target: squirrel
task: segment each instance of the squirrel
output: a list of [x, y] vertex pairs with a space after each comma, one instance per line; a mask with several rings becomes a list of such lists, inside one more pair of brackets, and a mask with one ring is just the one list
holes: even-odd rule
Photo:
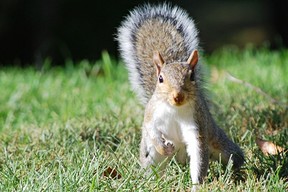
[[127, 16], [118, 29], [118, 33], [116, 39], [119, 44], [119, 52], [129, 72], [129, 79], [135, 92], [145, 107], [144, 121], [142, 127], [142, 136], [140, 146], [140, 160], [141, 166], [147, 170], [149, 167], [159, 165], [161, 170], [165, 167], [167, 158], [170, 159], [174, 156], [179, 163], [184, 164], [189, 158], [191, 179], [193, 184], [201, 184], [207, 173], [209, 162], [209, 156], [213, 159], [218, 159], [221, 153], [221, 160], [224, 164], [228, 164], [230, 158], [233, 162], [233, 169], [239, 169], [244, 162], [244, 156], [242, 151], [237, 144], [233, 143], [224, 132], [215, 122], [209, 111], [208, 103], [203, 86], [203, 75], [198, 52], [199, 48], [198, 31], [195, 26], [194, 21], [189, 17], [187, 12], [177, 6], [164, 3], [157, 5], [146, 4], [136, 8]]

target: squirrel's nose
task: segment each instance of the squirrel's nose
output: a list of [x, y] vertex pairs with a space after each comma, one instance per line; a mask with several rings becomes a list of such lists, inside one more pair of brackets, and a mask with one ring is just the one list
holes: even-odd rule
[[175, 103], [179, 104], [183, 102], [184, 100], [184, 94], [180, 92], [174, 92], [173, 94], [173, 98], [175, 102]]

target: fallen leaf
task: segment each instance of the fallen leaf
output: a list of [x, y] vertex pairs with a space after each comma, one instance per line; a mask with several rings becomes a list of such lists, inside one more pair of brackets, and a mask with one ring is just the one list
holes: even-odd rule
[[103, 176], [108, 177], [110, 177], [114, 179], [120, 179], [122, 177], [121, 174], [118, 173], [115, 168], [111, 169], [113, 168], [109, 167], [103, 172]]
[[256, 141], [256, 143], [261, 150], [264, 154], [264, 155], [268, 156], [269, 155], [275, 155], [279, 153], [280, 152], [284, 151], [284, 148], [281, 147], [277, 145], [270, 141], [263, 140], [259, 138], [257, 138]]

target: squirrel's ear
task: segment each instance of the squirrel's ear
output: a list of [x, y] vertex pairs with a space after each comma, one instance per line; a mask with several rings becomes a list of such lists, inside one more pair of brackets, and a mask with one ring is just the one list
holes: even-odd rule
[[158, 51], [155, 51], [153, 55], [153, 61], [156, 66], [157, 70], [157, 76], [159, 75], [162, 67], [163, 67], [164, 63], [164, 61], [162, 57]]
[[194, 50], [193, 51], [189, 57], [187, 61], [187, 63], [191, 65], [193, 71], [195, 67], [198, 62], [198, 51], [196, 49]]

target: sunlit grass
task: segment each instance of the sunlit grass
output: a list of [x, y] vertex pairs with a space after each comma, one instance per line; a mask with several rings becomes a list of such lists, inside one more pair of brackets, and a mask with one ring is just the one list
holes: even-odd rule
[[[122, 64], [110, 57], [108, 53], [104, 52], [100, 61], [91, 63], [85, 60], [75, 64], [71, 61], [64, 67], [51, 68], [47, 66], [40, 71], [33, 68], [0, 68], [0, 191], [114, 191], [118, 190], [139, 191], [186, 191], [190, 189], [191, 183], [188, 166], [182, 167], [173, 160], [168, 167], [163, 178], [153, 177], [149, 178], [145, 177], [140, 169], [138, 158], [141, 133], [140, 129], [143, 118], [143, 108], [135, 96], [130, 90], [126, 71]], [[226, 49], [205, 57], [202, 62], [207, 64], [209, 78], [207, 86], [212, 100], [211, 109], [218, 123], [234, 141], [238, 143], [245, 153], [246, 163], [239, 172], [233, 173], [229, 167], [223, 167], [219, 162], [211, 162], [209, 172], [204, 184], [199, 187], [204, 191], [285, 191], [288, 187], [287, 181], [288, 173], [288, 158], [286, 152], [275, 156], [264, 156], [255, 143], [255, 137], [261, 137], [287, 149], [288, 123], [287, 107], [288, 97], [288, 50], [270, 52], [266, 49], [260, 50], [248, 49], [244, 51], [240, 51], [233, 49]], [[227, 73], [260, 89], [272, 98], [257, 92], [254, 88], [229, 80]], [[114, 176], [109, 176], [109, 168], [117, 170]], [[272, 102], [270, 98], [274, 99], [278, 102]]]

